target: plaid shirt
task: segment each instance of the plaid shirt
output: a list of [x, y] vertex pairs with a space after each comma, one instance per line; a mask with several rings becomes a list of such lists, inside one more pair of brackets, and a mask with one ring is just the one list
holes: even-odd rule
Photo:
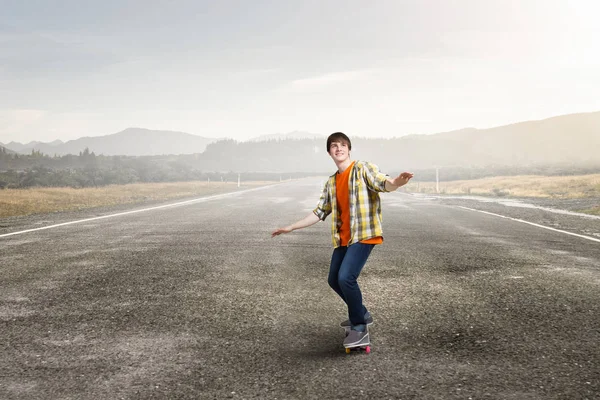
[[[350, 174], [349, 179], [350, 229], [350, 239], [348, 246], [355, 243], [382, 235], [382, 222], [379, 192], [387, 192], [385, 185], [388, 175], [381, 173], [376, 165], [368, 162], [356, 161]], [[328, 178], [318, 204], [313, 213], [324, 221], [329, 214], [333, 214], [331, 223], [332, 241], [334, 248], [339, 247], [341, 243], [339, 229], [341, 222], [336, 199], [336, 173]]]

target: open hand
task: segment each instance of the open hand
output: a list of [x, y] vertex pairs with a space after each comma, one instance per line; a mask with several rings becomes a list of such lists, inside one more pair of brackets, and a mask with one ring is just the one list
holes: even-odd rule
[[409, 172], [404, 172], [400, 174], [400, 175], [393, 179], [391, 181], [393, 185], [399, 187], [404, 185], [408, 183], [410, 179], [414, 176], [414, 174]]
[[271, 233], [271, 237], [274, 237], [279, 235], [288, 233], [292, 232], [292, 229], [288, 227], [282, 227], [284, 228], [279, 228], [274, 231]]

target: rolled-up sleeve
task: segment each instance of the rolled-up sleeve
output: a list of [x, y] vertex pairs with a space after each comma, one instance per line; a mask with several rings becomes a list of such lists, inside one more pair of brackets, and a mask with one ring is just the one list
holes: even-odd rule
[[387, 174], [380, 172], [378, 166], [369, 162], [365, 162], [363, 170], [363, 176], [370, 190], [377, 192], [387, 192], [385, 185], [386, 182], [389, 177]]
[[328, 215], [332, 212], [332, 207], [331, 203], [329, 185], [329, 180], [325, 185], [321, 196], [317, 206], [313, 211], [313, 212], [320, 220], [324, 221]]

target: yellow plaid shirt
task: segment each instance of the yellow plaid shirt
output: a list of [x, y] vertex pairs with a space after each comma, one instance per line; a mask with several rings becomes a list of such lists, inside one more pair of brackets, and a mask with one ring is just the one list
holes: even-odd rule
[[[382, 226], [381, 205], [379, 192], [387, 192], [385, 185], [388, 175], [381, 173], [376, 165], [368, 162], [356, 161], [353, 166], [349, 176], [350, 232], [350, 239], [348, 246], [361, 241], [383, 235]], [[332, 234], [332, 241], [334, 248], [340, 247], [341, 242], [338, 228], [341, 224], [340, 216], [337, 208], [336, 193], [336, 173], [328, 178], [317, 206], [312, 212], [324, 222], [328, 215], [332, 214], [331, 228]]]

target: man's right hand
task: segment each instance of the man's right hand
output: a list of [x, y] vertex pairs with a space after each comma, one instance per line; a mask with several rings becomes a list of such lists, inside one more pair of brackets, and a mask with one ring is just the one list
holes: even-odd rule
[[288, 233], [292, 232], [292, 229], [289, 227], [282, 227], [284, 228], [279, 228], [274, 231], [271, 233], [271, 237], [274, 237], [279, 235]]
[[277, 229], [271, 233], [271, 237], [292, 232], [294, 230], [301, 229], [310, 226], [321, 220], [312, 212], [301, 220], [294, 223], [285, 227]]

